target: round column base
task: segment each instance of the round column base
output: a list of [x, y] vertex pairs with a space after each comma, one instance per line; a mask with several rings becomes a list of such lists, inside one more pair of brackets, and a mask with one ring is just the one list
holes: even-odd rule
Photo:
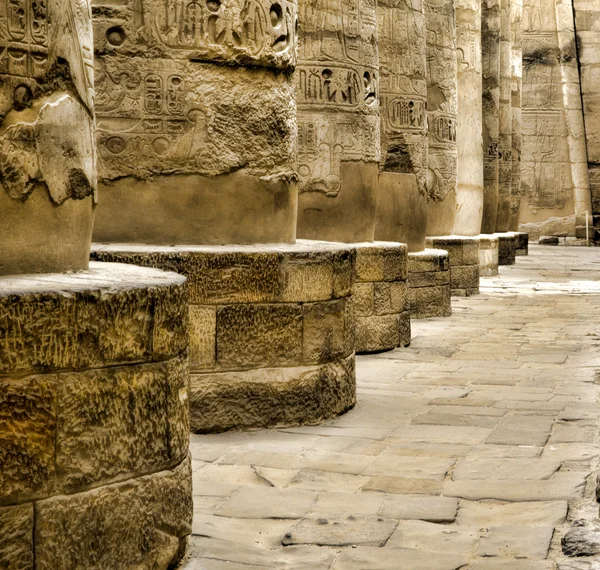
[[448, 317], [452, 315], [451, 301], [449, 256], [447, 252], [440, 249], [425, 249], [424, 251], [408, 254], [408, 273], [409, 293], [411, 317], [416, 319], [438, 317]]
[[480, 240], [479, 258], [480, 274], [482, 276], [496, 276], [499, 272], [499, 237], [495, 234], [483, 234], [479, 236]]

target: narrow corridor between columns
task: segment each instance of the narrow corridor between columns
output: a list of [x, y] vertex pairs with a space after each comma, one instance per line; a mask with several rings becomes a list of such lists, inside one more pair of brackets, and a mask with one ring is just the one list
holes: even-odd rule
[[350, 413], [316, 427], [192, 436], [194, 519], [189, 555], [182, 565], [185, 570], [457, 570], [591, 570], [600, 568], [600, 556], [570, 558], [564, 553], [593, 553], [594, 522], [599, 516], [595, 497], [598, 454], [598, 371], [600, 367], [600, 258], [596, 249], [580, 247], [548, 247], [532, 245], [529, 257], [519, 257], [515, 266], [502, 268], [499, 277], [482, 278], [480, 296], [453, 299], [453, 317], [414, 321], [412, 346], [391, 352], [357, 358], [358, 404]]

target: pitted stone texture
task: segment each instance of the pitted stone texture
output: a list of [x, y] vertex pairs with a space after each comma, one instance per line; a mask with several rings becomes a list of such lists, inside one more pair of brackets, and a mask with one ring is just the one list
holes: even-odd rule
[[516, 246], [516, 251], [515, 249], [516, 256], [527, 256], [529, 252], [529, 235], [524, 232], [513, 232], [516, 236], [517, 241]]
[[412, 318], [447, 317], [452, 315], [450, 284], [450, 269], [448, 253], [444, 250], [432, 249], [427, 249], [421, 252], [408, 254], [409, 290], [410, 310]]
[[354, 315], [356, 327], [355, 340], [357, 353], [381, 352], [410, 344], [410, 313], [408, 279], [408, 250], [406, 245], [392, 242], [374, 242], [351, 245], [356, 251], [356, 279], [351, 300], [351, 309]]
[[479, 236], [472, 237], [458, 236], [436, 236], [427, 238], [426, 243], [428, 248], [440, 249], [447, 250], [449, 257], [451, 294], [455, 296], [470, 296], [479, 293]]
[[480, 276], [494, 276], [498, 275], [499, 255], [499, 236], [483, 234], [479, 236], [480, 240], [479, 247], [479, 262]]
[[94, 228], [94, 241], [164, 244], [287, 243], [294, 242], [297, 205], [296, 183], [293, 171], [297, 131], [294, 87], [290, 70], [295, 67], [297, 8], [296, 1], [243, 1], [174, 3], [170, 0], [139, 0], [117, 4], [112, 0], [94, 0], [97, 139], [102, 198]]
[[499, 265], [512, 265], [516, 263], [516, 258], [517, 236], [514, 232], [495, 233], [499, 240]]
[[[126, 262], [176, 271], [186, 276], [189, 296], [191, 392], [191, 429], [196, 433], [253, 427], [290, 426], [318, 422], [346, 411], [355, 404], [355, 383], [354, 366], [355, 328], [350, 296], [353, 285], [357, 254], [352, 246], [322, 242], [300, 241], [296, 245], [162, 247], [129, 245], [94, 245], [92, 254], [95, 259]], [[397, 278], [406, 274], [406, 260], [396, 254], [398, 247], [405, 257], [405, 246], [390, 244], [379, 256], [367, 254], [361, 266], [363, 274], [380, 277], [371, 294], [373, 314], [387, 318], [391, 315], [398, 321], [397, 313], [404, 311], [405, 283]], [[400, 336], [401, 325], [395, 323], [395, 339]]]
[[[0, 277], [0, 326], [3, 332], [0, 346], [0, 567], [33, 568], [62, 569], [75, 567], [129, 569], [133, 563], [123, 552], [128, 549], [138, 567], [166, 569], [180, 554], [190, 531], [191, 511], [181, 508], [185, 500], [191, 506], [191, 474], [186, 463], [189, 442], [187, 347], [187, 297], [184, 277], [152, 269], [92, 262], [88, 272]], [[160, 472], [157, 478], [176, 476], [177, 502], [173, 493], [158, 486], [152, 496], [144, 498], [150, 488], [140, 477]], [[121, 482], [122, 503], [101, 505], [115, 482]], [[133, 503], [144, 504], [135, 514], [145, 535], [129, 535]], [[168, 522], [165, 517], [170, 505], [174, 505]]]
[[96, 195], [96, 167], [92, 46], [92, 29], [90, 3], [76, 0], [50, 0], [35, 2], [29, 0], [2, 4], [0, 11], [0, 208], [3, 217], [0, 226], [0, 275], [87, 270]]

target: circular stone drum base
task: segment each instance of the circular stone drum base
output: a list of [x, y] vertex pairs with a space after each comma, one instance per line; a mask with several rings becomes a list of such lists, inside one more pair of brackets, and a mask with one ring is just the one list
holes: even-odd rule
[[0, 568], [34, 568], [70, 569], [75, 567], [120, 569], [143, 568], [169, 569], [183, 556], [192, 521], [192, 498], [187, 401], [187, 316], [184, 278], [171, 273], [117, 264], [90, 263], [90, 271], [70, 274], [53, 274], [0, 277], [0, 493]]
[[436, 236], [426, 238], [426, 246], [430, 248], [447, 250], [449, 257], [451, 294], [455, 296], [470, 296], [479, 293], [479, 236], [468, 237], [464, 236]]
[[516, 256], [527, 256], [528, 254], [529, 237], [527, 233], [523, 232], [512, 232], [517, 236], [516, 252]]
[[352, 244], [356, 251], [356, 280], [353, 290], [352, 302], [356, 326], [356, 353], [372, 353], [386, 351], [410, 345], [411, 338], [410, 311], [407, 279], [408, 275], [407, 263], [408, 257], [407, 244], [377, 241], [366, 243]]
[[295, 245], [267, 244], [240, 246], [177, 246], [169, 247], [119, 244], [93, 245], [92, 257], [104, 261], [117, 261], [172, 270], [187, 276], [189, 297], [191, 389], [190, 394], [191, 430], [198, 433], [215, 432], [233, 429], [275, 427], [317, 423], [340, 414], [354, 406], [356, 399], [354, 356], [354, 325], [349, 301], [354, 277], [356, 253], [349, 245], [299, 240]]
[[516, 252], [518, 239], [516, 233], [512, 232], [495, 233], [494, 235], [499, 239], [499, 266], [512, 265], [516, 264]]
[[499, 237], [495, 234], [480, 234], [479, 255], [480, 276], [494, 276], [498, 275], [499, 255]]
[[408, 273], [409, 293], [411, 317], [416, 319], [436, 317], [449, 317], [452, 313], [451, 302], [449, 257], [446, 251], [439, 249], [426, 249], [422, 251], [408, 254]]

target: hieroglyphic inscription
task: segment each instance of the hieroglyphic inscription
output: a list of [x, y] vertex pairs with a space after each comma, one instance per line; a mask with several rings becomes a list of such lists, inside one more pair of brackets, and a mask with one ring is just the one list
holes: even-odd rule
[[[160, 54], [175, 58], [226, 61], [280, 67], [287, 67], [295, 63], [296, 29], [297, 11], [295, 2], [284, 0], [136, 0], [132, 1], [120, 0], [120, 11], [98, 10], [98, 16], [95, 20], [96, 38], [96, 48], [99, 53], [114, 52], [133, 55], [136, 44], [144, 45], [151, 44]], [[114, 8], [114, 0], [94, 0], [94, 6], [101, 8]], [[115, 17], [105, 17], [113, 12]]]
[[563, 163], [561, 134], [563, 130], [562, 112], [557, 110], [551, 111], [531, 111], [523, 109], [522, 117], [523, 154], [522, 159], [522, 184], [527, 193], [529, 205], [534, 208], [545, 208], [562, 207], [566, 204], [568, 187], [563, 178], [562, 171]]
[[428, 2], [424, 3], [427, 36], [426, 49], [427, 62], [428, 122], [427, 190], [430, 200], [441, 201], [451, 192], [455, 191], [457, 182], [456, 129], [457, 85], [456, 38], [456, 26], [453, 0], [448, 0], [439, 5]]
[[297, 157], [300, 192], [321, 192], [334, 198], [342, 190], [341, 165], [344, 161], [378, 162], [379, 158], [379, 134], [378, 113], [379, 79], [375, 38], [375, 6], [370, 0], [329, 0], [317, 4], [307, 1], [299, 1], [299, 62], [295, 75], [298, 110], [298, 144]]
[[381, 96], [381, 163], [384, 171], [414, 173], [417, 177], [420, 192], [425, 193], [427, 184], [427, 97], [426, 70], [426, 48], [425, 19], [422, 5], [403, 0], [397, 2], [380, 1], [377, 9], [378, 21], [378, 36], [381, 78], [380, 84]]

